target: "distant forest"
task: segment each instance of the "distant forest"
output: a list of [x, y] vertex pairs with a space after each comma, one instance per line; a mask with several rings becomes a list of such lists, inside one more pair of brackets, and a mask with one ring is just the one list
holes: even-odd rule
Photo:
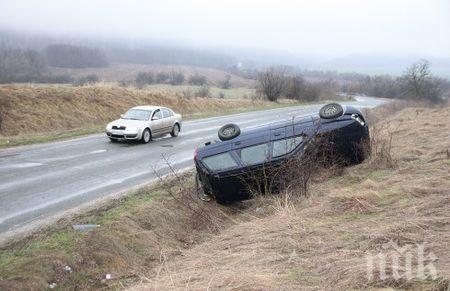
[[57, 40], [40, 36], [28, 36], [0, 31], [0, 83], [19, 82], [40, 82], [47, 83], [68, 81], [65, 77], [49, 75], [49, 66], [67, 68], [97, 68], [109, 66], [110, 63], [123, 63], [169, 65], [183, 65], [225, 69], [236, 64], [237, 60], [235, 57], [220, 53], [190, 48], [179, 48], [174, 46], [160, 45], [153, 45], [137, 46], [133, 48], [126, 48], [122, 45], [112, 42], [108, 43], [76, 40]]

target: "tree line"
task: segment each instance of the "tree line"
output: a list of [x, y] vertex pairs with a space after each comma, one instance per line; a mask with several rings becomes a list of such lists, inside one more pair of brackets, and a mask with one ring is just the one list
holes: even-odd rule
[[258, 73], [257, 77], [258, 91], [266, 98], [271, 101], [277, 101], [279, 97], [284, 97], [299, 100], [308, 101], [312, 101], [320, 99], [324, 97], [332, 97], [338, 92], [343, 92], [351, 94], [363, 94], [380, 97], [405, 99], [438, 103], [449, 99], [450, 95], [450, 82], [446, 79], [435, 76], [431, 73], [430, 64], [427, 60], [421, 60], [408, 67], [402, 75], [397, 77], [386, 75], [377, 75], [373, 76], [357, 74], [340, 73], [334, 73], [332, 78], [323, 78], [319, 81], [307, 81], [314, 78], [307, 78], [300, 74], [295, 74], [283, 67], [270, 67]]
[[52, 75], [49, 71], [49, 66], [69, 68], [103, 67], [109, 65], [104, 52], [97, 48], [93, 48], [68, 45], [56, 44], [47, 46], [45, 50], [41, 51], [29, 49], [26, 50], [17, 48], [11, 49], [0, 49], [0, 83], [25, 82], [52, 83], [70, 83], [74, 79], [67, 75]]

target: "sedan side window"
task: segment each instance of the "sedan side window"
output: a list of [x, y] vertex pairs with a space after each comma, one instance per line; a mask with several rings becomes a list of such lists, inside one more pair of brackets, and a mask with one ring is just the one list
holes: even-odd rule
[[164, 118], [170, 117], [172, 115], [171, 112], [167, 109], [162, 109], [163, 114]]
[[278, 157], [286, 154], [289, 153], [295, 149], [298, 145], [302, 143], [303, 139], [303, 137], [302, 136], [298, 136], [296, 137], [291, 138], [275, 141], [274, 140], [273, 147], [273, 157]]
[[269, 147], [267, 143], [263, 144], [262, 144], [245, 148], [241, 150], [241, 159], [244, 164], [248, 165], [252, 165], [262, 163], [268, 160], [269, 156]]
[[162, 119], [162, 114], [160, 110], [158, 108], [158, 111], [157, 109], [153, 115], [152, 119], [155, 117], [159, 118], [157, 119]]

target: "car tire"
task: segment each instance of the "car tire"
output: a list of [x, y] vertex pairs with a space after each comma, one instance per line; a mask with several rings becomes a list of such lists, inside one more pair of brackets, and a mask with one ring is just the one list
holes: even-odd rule
[[322, 107], [319, 112], [319, 116], [324, 119], [332, 119], [337, 118], [343, 115], [344, 111], [343, 107], [340, 104], [336, 103], [329, 103], [331, 104], [327, 104]]
[[145, 144], [151, 141], [152, 138], [150, 130], [147, 128], [143, 131], [141, 139], [141, 142]]
[[179, 133], [180, 129], [180, 128], [179, 124], [175, 123], [172, 130], [170, 134], [173, 137], [177, 137]]
[[225, 141], [230, 140], [240, 135], [241, 131], [238, 125], [234, 124], [226, 124], [220, 128], [218, 132], [218, 136], [221, 141]]

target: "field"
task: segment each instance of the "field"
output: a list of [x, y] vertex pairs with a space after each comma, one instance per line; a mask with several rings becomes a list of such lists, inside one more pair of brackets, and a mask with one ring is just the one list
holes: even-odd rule
[[[117, 118], [132, 106], [147, 104], [167, 106], [182, 114], [185, 120], [210, 116], [273, 108], [294, 105], [293, 101], [283, 101], [276, 103], [249, 98], [253, 89], [237, 88], [222, 90], [227, 98], [209, 98], [192, 97], [184, 97], [179, 91], [188, 90], [196, 91], [193, 86], [170, 86], [166, 85], [152, 86], [141, 89], [120, 87], [110, 83], [104, 83], [91, 86], [75, 87], [68, 85], [0, 85], [0, 112], [2, 120], [0, 131], [0, 147], [54, 140], [102, 131], [107, 123]], [[218, 94], [218, 88], [211, 88], [212, 94]]]
[[101, 80], [108, 82], [117, 82], [122, 80], [131, 81], [135, 79], [137, 72], [153, 72], [153, 73], [174, 71], [184, 73], [186, 81], [191, 75], [197, 74], [205, 76], [209, 84], [213, 86], [218, 86], [220, 82], [224, 80], [227, 74], [231, 76], [230, 80], [232, 87], [255, 87], [255, 80], [246, 79], [236, 75], [230, 74], [224, 71], [216, 69], [199, 67], [176, 65], [150, 65], [138, 64], [114, 63], [107, 67], [101, 68], [68, 69], [64, 68], [51, 67], [50, 72], [58, 75], [62, 74], [66, 74], [71, 76], [77, 78], [91, 74], [97, 74]]
[[[407, 107], [401, 110], [392, 106], [369, 111], [373, 146], [371, 157], [362, 164], [338, 171], [325, 170], [314, 174], [308, 197], [298, 196], [295, 188], [275, 196], [265, 196], [226, 207], [200, 201], [194, 197], [192, 173], [167, 179], [156, 185], [145, 187], [123, 198], [104, 205], [98, 209], [71, 219], [59, 221], [54, 227], [23, 240], [12, 243], [0, 250], [0, 289], [46, 289], [51, 283], [62, 289], [124, 288], [129, 287], [136, 290], [197, 289], [309, 289], [316, 290], [381, 288], [443, 290], [448, 287], [450, 275], [450, 203], [449, 199], [450, 179], [450, 108]], [[395, 250], [383, 248], [388, 242], [406, 250], [417, 250], [417, 245], [424, 246], [425, 265], [434, 269], [426, 269], [428, 276], [394, 276], [395, 271], [403, 274], [404, 269], [396, 270], [388, 263], [386, 279], [376, 267], [368, 278], [367, 255], [382, 252], [392, 254]], [[70, 225], [74, 223], [95, 223], [101, 226], [88, 232], [74, 231]], [[420, 262], [415, 256], [411, 267], [416, 272]]]

